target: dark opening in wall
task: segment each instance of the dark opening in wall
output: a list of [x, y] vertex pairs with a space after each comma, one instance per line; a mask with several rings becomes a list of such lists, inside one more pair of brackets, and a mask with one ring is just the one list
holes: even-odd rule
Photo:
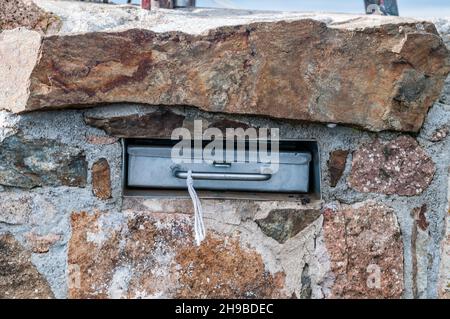
[[[186, 182], [190, 170], [194, 185], [201, 198], [226, 198], [271, 200], [275, 199], [309, 201], [321, 199], [321, 178], [318, 142], [307, 140], [283, 140], [279, 142], [279, 151], [271, 152], [270, 141], [267, 149], [262, 145], [248, 140], [243, 143], [236, 141], [229, 143], [223, 139], [223, 148], [214, 148], [211, 153], [214, 158], [206, 156], [211, 149], [211, 141], [184, 141], [184, 145], [190, 145], [191, 149], [186, 148], [175, 151], [174, 147], [179, 146], [179, 142], [167, 139], [123, 139], [123, 176], [124, 196], [165, 197], [188, 197]], [[268, 162], [268, 157], [272, 159], [279, 158], [279, 163]], [[234, 149], [233, 155], [230, 155], [230, 149]], [[238, 149], [245, 150], [238, 153]]]

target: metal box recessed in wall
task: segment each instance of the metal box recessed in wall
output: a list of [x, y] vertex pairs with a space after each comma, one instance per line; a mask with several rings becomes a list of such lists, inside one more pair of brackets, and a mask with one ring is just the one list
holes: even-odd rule
[[316, 193], [318, 179], [312, 164], [317, 161], [317, 154], [312, 147], [294, 147], [302, 144], [281, 142], [279, 156], [279, 165], [277, 170], [273, 171], [271, 164], [266, 164], [257, 157], [258, 161], [247, 161], [251, 154], [249, 150], [245, 151], [245, 160], [240, 159], [228, 160], [226, 150], [223, 151], [223, 160], [212, 162], [195, 163], [195, 155], [191, 153], [188, 163], [173, 163], [171, 156], [173, 141], [128, 140], [124, 145], [125, 157], [125, 170], [126, 188], [138, 190], [185, 190], [187, 174], [191, 170], [196, 190], [203, 191], [243, 192], [288, 193], [303, 194]]

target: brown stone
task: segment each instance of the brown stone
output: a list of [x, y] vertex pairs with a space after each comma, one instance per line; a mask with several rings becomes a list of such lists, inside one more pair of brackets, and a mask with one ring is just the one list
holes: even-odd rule
[[415, 208], [412, 213], [412, 215], [419, 228], [423, 231], [426, 231], [429, 225], [429, 221], [428, 223], [425, 213], [426, 215], [427, 209], [427, 205], [425, 204], [420, 207]]
[[111, 198], [111, 186], [110, 167], [108, 161], [103, 158], [95, 162], [92, 166], [92, 187], [94, 195], [100, 199], [105, 200]]
[[108, 134], [116, 137], [127, 138], [170, 138], [173, 130], [183, 126], [184, 117], [174, 113], [169, 110], [157, 110], [142, 114], [134, 114], [119, 116], [103, 117], [86, 115], [85, 120], [86, 124], [102, 129]]
[[330, 186], [332, 187], [336, 187], [344, 172], [346, 164], [349, 151], [343, 150], [337, 150], [330, 153], [330, 158], [328, 162], [328, 166], [330, 179]]
[[252, 127], [249, 124], [241, 122], [235, 120], [225, 119], [219, 119], [209, 124], [210, 129], [211, 128], [216, 128], [220, 130], [225, 133], [228, 128], [238, 129], [241, 128], [245, 130]]
[[266, 218], [257, 220], [256, 221], [263, 233], [283, 244], [289, 239], [295, 236], [316, 220], [318, 219], [321, 214], [320, 210], [306, 210], [284, 209], [278, 209], [270, 212]]
[[[324, 212], [324, 222], [323, 226], [325, 241], [331, 262], [331, 269], [334, 274], [335, 280], [329, 298], [401, 298], [404, 289], [403, 278], [403, 246], [401, 232], [394, 212], [389, 208], [371, 201], [350, 206], [346, 205], [339, 205], [335, 208], [326, 208]], [[379, 281], [375, 280], [379, 274]]]
[[90, 135], [86, 137], [86, 142], [93, 145], [110, 145], [118, 142], [118, 138], [114, 137], [106, 136], [100, 136]]
[[352, 170], [349, 179], [349, 183], [351, 187], [360, 192], [366, 193], [370, 192], [386, 194], [390, 195], [395, 194], [403, 196], [414, 196], [419, 195], [427, 189], [433, 179], [436, 170], [435, 165], [430, 157], [419, 145], [416, 140], [408, 136], [401, 136], [389, 142], [383, 142], [376, 140], [372, 142], [361, 146], [353, 155]]
[[86, 186], [87, 170], [87, 166], [86, 157], [83, 150], [59, 142], [55, 140], [41, 138], [39, 139], [28, 139], [19, 135], [16, 135], [5, 138], [0, 144], [0, 185], [30, 189], [43, 186], [59, 186], [82, 187]]
[[430, 141], [435, 142], [440, 142], [444, 140], [449, 135], [450, 131], [448, 127], [443, 127], [441, 128], [436, 130], [432, 135], [430, 139]]
[[31, 255], [16, 241], [12, 235], [8, 234], [0, 235], [0, 299], [45, 299], [54, 298], [53, 294], [46, 280], [37, 270], [30, 260]]
[[179, 279], [182, 286], [176, 292], [176, 298], [260, 298], [275, 297], [274, 293], [283, 286], [276, 286], [276, 282], [281, 279], [281, 285], [283, 282], [282, 273], [278, 273], [273, 276], [266, 272], [260, 255], [250, 251], [241, 248], [237, 239], [229, 239], [225, 241], [218, 236], [210, 236], [205, 244], [198, 249], [191, 247], [182, 247], [177, 255], [176, 260], [180, 267]]
[[40, 254], [49, 252], [50, 248], [55, 244], [61, 239], [61, 235], [51, 233], [44, 235], [40, 235], [33, 232], [30, 232], [25, 235], [27, 242], [28, 246], [30, 247], [33, 253], [40, 253]]
[[5, 30], [23, 27], [45, 33], [49, 30], [57, 30], [61, 23], [58, 17], [50, 13], [45, 11], [39, 7], [31, 0], [2, 0], [0, 3], [0, 31]]
[[116, 218], [109, 218], [116, 221], [114, 225], [107, 224], [108, 213], [74, 213], [72, 217], [72, 237], [69, 243], [69, 265], [79, 273], [75, 285], [69, 286], [69, 297], [74, 298], [252, 298], [282, 297], [281, 291], [284, 281], [283, 273], [270, 274], [266, 271], [261, 256], [253, 250], [240, 244], [239, 237], [224, 236], [210, 231], [206, 241], [199, 247], [195, 246], [192, 239], [192, 221], [190, 215], [157, 213], [129, 214], [118, 225]]
[[[327, 24], [320, 21], [318, 17], [303, 18], [299, 17], [286, 21], [245, 23], [252, 20], [239, 19], [243, 25], [211, 28], [207, 34], [185, 33], [175, 26], [166, 26], [171, 32], [157, 33], [147, 29], [122, 26], [120, 32], [107, 31], [76, 34], [68, 32], [46, 37], [24, 29], [1, 33], [0, 48], [3, 59], [0, 69], [4, 75], [0, 80], [0, 106], [17, 113], [51, 108], [88, 107], [103, 103], [124, 102], [171, 106], [193, 106], [206, 111], [239, 114], [249, 114], [276, 118], [316, 122], [349, 124], [375, 131], [392, 130], [416, 132], [420, 129], [429, 108], [439, 96], [450, 67], [449, 53], [432, 23], [399, 18], [378, 19], [366, 16], [363, 21], [356, 16], [340, 22]], [[197, 12], [184, 12], [182, 25], [198, 24]], [[152, 18], [146, 22], [150, 26], [160, 23]], [[112, 13], [121, 8], [109, 7]], [[164, 12], [169, 18], [173, 12]]]

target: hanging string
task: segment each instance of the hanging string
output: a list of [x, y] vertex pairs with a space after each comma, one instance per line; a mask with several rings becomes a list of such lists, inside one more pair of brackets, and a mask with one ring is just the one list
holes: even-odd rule
[[201, 242], [205, 239], [206, 235], [205, 234], [205, 229], [203, 219], [203, 213], [201, 203], [196, 191], [194, 187], [194, 182], [192, 176], [192, 171], [188, 171], [187, 180], [187, 185], [189, 193], [193, 203], [195, 215], [194, 220], [194, 229], [195, 239], [197, 246], [200, 246]]

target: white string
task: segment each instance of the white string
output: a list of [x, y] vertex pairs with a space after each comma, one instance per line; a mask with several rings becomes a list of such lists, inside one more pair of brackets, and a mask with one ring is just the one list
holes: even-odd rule
[[201, 203], [197, 194], [194, 187], [194, 182], [192, 176], [192, 171], [188, 171], [187, 178], [187, 185], [189, 193], [193, 203], [195, 213], [194, 222], [194, 229], [195, 239], [197, 246], [200, 246], [201, 242], [205, 239], [206, 235], [205, 234], [205, 229], [203, 219], [203, 213]]

